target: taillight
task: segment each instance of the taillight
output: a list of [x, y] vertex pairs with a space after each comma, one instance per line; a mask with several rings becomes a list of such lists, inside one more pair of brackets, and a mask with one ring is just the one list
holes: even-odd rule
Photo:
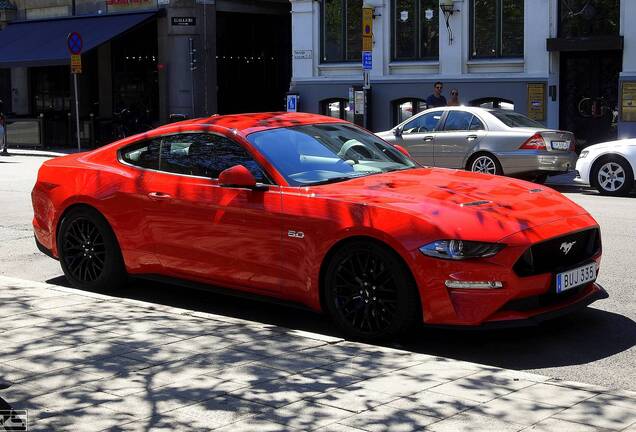
[[569, 151], [575, 151], [576, 149], [576, 139], [573, 135], [570, 143]]
[[542, 136], [538, 133], [536, 133], [525, 142], [521, 145], [520, 149], [543, 150], [547, 150], [546, 144]]

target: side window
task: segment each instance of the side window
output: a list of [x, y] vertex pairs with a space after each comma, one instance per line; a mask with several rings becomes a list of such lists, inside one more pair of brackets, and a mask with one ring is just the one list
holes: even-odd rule
[[121, 156], [123, 160], [130, 164], [144, 168], [155, 169], [159, 169], [159, 158], [161, 142], [160, 138], [153, 140], [138, 142], [121, 150]]
[[472, 113], [467, 112], [463, 111], [449, 111], [448, 115], [445, 122], [444, 129], [446, 131], [468, 131], [470, 127], [473, 116], [474, 117]]
[[243, 165], [250, 170], [258, 182], [265, 182], [265, 175], [258, 165], [241, 146], [227, 138], [218, 135], [203, 133], [194, 133], [190, 134], [180, 134], [165, 137], [161, 148], [160, 169], [168, 172], [212, 178], [217, 178], [222, 171], [235, 165]]
[[474, 115], [471, 121], [469, 130], [470, 129], [472, 131], [485, 130], [485, 127], [481, 120], [479, 119], [475, 116]]
[[438, 124], [442, 116], [443, 111], [436, 111], [428, 113], [419, 116], [408, 123], [403, 127], [403, 134], [417, 133], [430, 132], [434, 131]]

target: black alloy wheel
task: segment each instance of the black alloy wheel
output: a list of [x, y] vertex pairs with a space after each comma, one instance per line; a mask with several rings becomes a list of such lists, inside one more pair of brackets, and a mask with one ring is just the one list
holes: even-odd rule
[[346, 245], [334, 255], [326, 270], [325, 289], [325, 298], [328, 309], [338, 326], [351, 338], [365, 340], [378, 340], [396, 336], [408, 330], [417, 320], [421, 308], [418, 296], [413, 283], [404, 264], [394, 252], [373, 242], [357, 241]]
[[77, 288], [102, 291], [110, 289], [115, 289], [123, 285], [126, 279], [126, 274], [118, 244], [114, 235], [108, 224], [97, 211], [87, 208], [78, 208], [65, 215], [61, 223], [58, 235], [58, 250], [63, 271], [73, 286]]

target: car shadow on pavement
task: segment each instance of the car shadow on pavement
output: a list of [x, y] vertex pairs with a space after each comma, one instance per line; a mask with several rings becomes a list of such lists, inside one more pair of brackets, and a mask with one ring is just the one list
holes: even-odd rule
[[[434, 355], [510, 369], [537, 369], [584, 364], [609, 357], [627, 350], [636, 345], [636, 322], [622, 315], [588, 307], [570, 315], [529, 327], [501, 329], [444, 329], [429, 327], [417, 328], [401, 340], [386, 344], [387, 346], [425, 354]], [[326, 316], [306, 310], [253, 300], [201, 291], [149, 281], [134, 280], [127, 290], [107, 294], [115, 296], [247, 320], [338, 337], [342, 336]], [[52, 284], [69, 286], [64, 276], [46, 281]]]

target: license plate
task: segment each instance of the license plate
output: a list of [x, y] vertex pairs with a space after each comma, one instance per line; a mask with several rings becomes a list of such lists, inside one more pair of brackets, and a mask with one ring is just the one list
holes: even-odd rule
[[552, 141], [551, 143], [552, 149], [557, 150], [568, 150], [570, 146], [570, 141]]
[[596, 278], [596, 263], [595, 262], [564, 272], [556, 274], [556, 286], [557, 294], [573, 288], [586, 284], [595, 280]]

